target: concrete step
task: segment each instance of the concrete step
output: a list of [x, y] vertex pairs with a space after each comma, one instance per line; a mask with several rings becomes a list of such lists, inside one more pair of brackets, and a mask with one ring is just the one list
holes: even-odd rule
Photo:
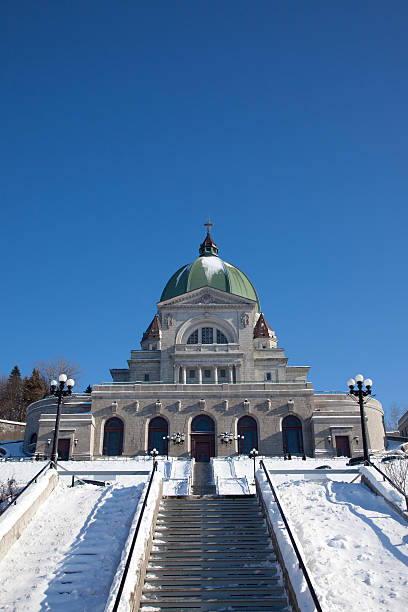
[[152, 577], [155, 575], [147, 571], [146, 578], [146, 584], [147, 588], [158, 587], [165, 589], [174, 586], [182, 586], [188, 588], [193, 587], [197, 588], [206, 587], [206, 585], [213, 585], [217, 588], [229, 588], [247, 586], [258, 586], [263, 587], [269, 585], [280, 585], [280, 576], [278, 575], [261, 577], [257, 575], [249, 575], [245, 574], [240, 576], [234, 575], [229, 577], [222, 576], [213, 572], [212, 575], [205, 577], [200, 575], [195, 577], [191, 576], [187, 576], [180, 577], [180, 575], [169, 577], [168, 576]]
[[241, 542], [254, 543], [265, 542], [267, 539], [264, 533], [258, 531], [253, 533], [246, 533], [242, 532], [236, 533], [226, 533], [219, 529], [216, 533], [201, 531], [197, 533], [190, 533], [182, 532], [178, 534], [173, 534], [170, 536], [166, 536], [165, 532], [156, 532], [154, 540], [161, 542], [165, 541], [169, 543], [180, 543], [184, 542], [188, 544], [193, 542], [215, 542], [213, 541], [235, 544]]
[[204, 595], [199, 598], [176, 598], [165, 601], [143, 596], [141, 602], [141, 612], [149, 607], [150, 612], [153, 610], [171, 610], [179, 612], [196, 610], [202, 612], [239, 611], [260, 612], [266, 610], [281, 611], [285, 611], [289, 610], [286, 598], [284, 597], [277, 598], [243, 597], [232, 600], [231, 598], [216, 598]]
[[244, 596], [252, 596], [256, 595], [258, 598], [283, 597], [285, 594], [284, 588], [280, 585], [275, 584], [262, 586], [253, 584], [235, 585], [229, 587], [224, 584], [200, 584], [197, 586], [187, 585], [180, 585], [163, 585], [157, 588], [157, 586], [148, 588], [146, 584], [142, 593], [149, 597], [157, 599], [175, 597], [196, 597], [203, 593], [215, 598], [220, 596], [224, 597], [228, 596], [233, 599]]
[[238, 515], [228, 514], [230, 515], [216, 514], [212, 515], [182, 516], [180, 515], [168, 516], [162, 513], [158, 513], [157, 522], [160, 525], [164, 524], [170, 526], [180, 524], [178, 525], [199, 524], [211, 524], [215, 523], [226, 524], [230, 524], [235, 521], [241, 526], [246, 525], [250, 526], [251, 525], [257, 524], [258, 518], [262, 523], [263, 519], [262, 513], [260, 513], [254, 517], [242, 518]]
[[218, 498], [214, 497], [181, 499], [167, 498], [161, 502], [143, 589], [140, 611], [207, 612], [250, 612], [289, 611], [288, 601], [274, 549], [267, 530], [266, 522], [256, 497]]
[[246, 576], [260, 578], [277, 576], [279, 574], [277, 560], [272, 560], [267, 563], [260, 565], [256, 563], [240, 564], [229, 563], [223, 566], [219, 563], [215, 563], [207, 567], [204, 564], [199, 566], [195, 565], [190, 566], [175, 564], [168, 567], [163, 567], [160, 565], [153, 567], [154, 563], [148, 566], [146, 575], [150, 578], [155, 576], [171, 579], [175, 577], [180, 578], [181, 574], [185, 578], [195, 579], [200, 576], [204, 578], [213, 579], [219, 578], [221, 579], [233, 577], [238, 580]]
[[[156, 563], [160, 561], [162, 565], [168, 565], [170, 561], [175, 561], [181, 564], [188, 564], [188, 562], [197, 564], [198, 562], [207, 566], [214, 561], [222, 561], [225, 565], [235, 560], [241, 560], [241, 565], [247, 561], [257, 560], [259, 562], [263, 560], [275, 560], [273, 549], [269, 551], [257, 552], [236, 551], [238, 552], [215, 551], [185, 551], [183, 556], [180, 552], [166, 551], [161, 552], [151, 551], [150, 560]], [[203, 556], [203, 552], [207, 553]]]
[[152, 549], [152, 553], [162, 553], [168, 555], [177, 554], [184, 557], [191, 554], [216, 553], [235, 553], [239, 554], [266, 553], [274, 550], [271, 543], [264, 543], [254, 547], [253, 544], [231, 545], [225, 544], [221, 545], [216, 542], [214, 543], [201, 543], [188, 545], [184, 544], [176, 545], [170, 545], [166, 543], [158, 544], [153, 544]]

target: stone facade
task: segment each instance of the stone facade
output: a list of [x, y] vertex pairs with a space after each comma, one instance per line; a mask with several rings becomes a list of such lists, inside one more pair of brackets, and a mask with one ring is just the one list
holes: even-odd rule
[[[212, 456], [226, 456], [248, 451], [249, 438], [263, 455], [281, 455], [286, 452], [310, 455], [332, 456], [341, 452], [354, 455], [363, 453], [359, 409], [355, 399], [346, 394], [315, 395], [312, 383], [308, 381], [309, 366], [288, 366], [284, 349], [278, 347], [277, 337], [260, 312], [258, 300], [235, 294], [211, 285], [211, 270], [219, 270], [223, 262], [213, 253], [205, 262], [204, 272], [210, 269], [207, 285], [176, 295], [171, 295], [157, 304], [157, 314], [143, 336], [140, 350], [132, 350], [127, 368], [111, 369], [113, 383], [94, 386], [91, 396], [75, 395], [65, 400], [60, 437], [69, 440], [69, 453], [72, 458], [85, 459], [118, 452], [128, 456], [144, 454], [150, 450], [153, 439], [160, 444], [160, 432], [154, 437], [148, 426], [155, 417], [161, 417], [169, 437], [177, 433], [184, 434], [184, 443], [176, 444], [169, 441], [168, 452], [174, 456], [190, 456], [196, 454], [194, 436], [202, 435], [201, 440], [213, 438]], [[48, 455], [54, 422], [55, 402], [51, 397], [31, 405], [28, 410], [25, 442], [27, 450], [34, 433], [38, 436], [36, 451]], [[372, 398], [367, 398], [366, 409], [369, 444], [373, 451], [384, 450], [384, 435], [382, 404]], [[213, 432], [192, 432], [194, 417], [206, 414], [213, 424]], [[256, 432], [248, 432], [246, 442], [237, 437], [241, 431], [239, 420], [247, 415]], [[225, 444], [219, 436], [225, 432], [232, 434], [233, 442]], [[248, 285], [249, 280], [234, 267], [235, 279], [239, 272]], [[172, 288], [178, 280], [172, 275]], [[117, 429], [109, 433], [112, 422]], [[168, 288], [162, 294], [169, 296]]]

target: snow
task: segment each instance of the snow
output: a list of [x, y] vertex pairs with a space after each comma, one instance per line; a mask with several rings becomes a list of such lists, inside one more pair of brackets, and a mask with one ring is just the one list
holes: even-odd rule
[[224, 272], [223, 261], [219, 257], [215, 256], [206, 256], [208, 257], [203, 257], [201, 262], [208, 282], [211, 282], [213, 276], [219, 272]]
[[185, 271], [190, 269], [192, 264], [188, 264], [182, 268], [176, 279], [176, 286], [177, 286], [179, 282], [181, 277]]
[[[43, 472], [38, 478], [37, 482], [35, 482], [23, 492], [21, 494], [16, 502], [16, 504], [11, 506], [0, 515], [0, 539], [2, 539], [14, 526], [21, 516], [22, 517], [40, 495], [47, 487], [50, 479], [55, 473], [51, 468]], [[34, 476], [39, 470], [38, 470], [32, 475]], [[21, 489], [21, 485], [16, 488]]]
[[[325, 480], [307, 480], [291, 474], [285, 475], [271, 475], [271, 479], [277, 483], [277, 490], [283, 507], [300, 547], [323, 609], [335, 612], [359, 609], [374, 612], [400, 612], [408, 607], [408, 547], [407, 524], [397, 513], [392, 511], [385, 501], [359, 482], [352, 483], [351, 475], [328, 475]], [[303, 601], [306, 595], [305, 586], [292, 550], [263, 472], [259, 470], [257, 474], [272, 520], [277, 527], [277, 537], [301, 607], [303, 612], [315, 609], [312, 602]], [[276, 460], [266, 460], [266, 464], [276, 464]], [[333, 464], [333, 459], [324, 463]]]
[[227, 495], [247, 495], [250, 493], [250, 489], [249, 484], [245, 476], [244, 478], [218, 478], [216, 482], [216, 489], [218, 494]]
[[[154, 476], [135, 545], [128, 573], [128, 577], [125, 582], [118, 608], [119, 612], [126, 612], [131, 609], [129, 605], [130, 598], [135, 586], [135, 578], [139, 569], [145, 553], [152, 526], [154, 514], [160, 490], [161, 473], [157, 472]], [[137, 524], [147, 490], [147, 483], [132, 520], [131, 526], [122, 553], [121, 558], [112, 583], [104, 610], [109, 612], [113, 609], [124, 570], [131, 546]]]
[[379, 473], [374, 468], [367, 466], [361, 466], [360, 473], [366, 477], [368, 481], [372, 483], [385, 498], [404, 512], [407, 512], [407, 507], [405, 497], [396, 490], [393, 486], [383, 479]]
[[[350, 474], [322, 473], [316, 469], [313, 481], [309, 475], [295, 474], [294, 470], [310, 470], [322, 465], [346, 469], [347, 458], [302, 459], [263, 458], [268, 470], [284, 470], [284, 474], [271, 474], [322, 605], [324, 611], [365, 610], [372, 612], [399, 612], [408, 608], [408, 546], [407, 523], [385, 501], [355, 479], [357, 467], [350, 468]], [[113, 485], [105, 487], [86, 485], [68, 488], [63, 479], [0, 564], [0, 610], [32, 612], [36, 610], [109, 611], [116, 594], [142, 504], [142, 491], [148, 476], [117, 476]], [[185, 494], [191, 474], [192, 462], [184, 460], [160, 460], [135, 548], [130, 574], [134, 577], [144, 555], [159, 490], [160, 478], [164, 475], [164, 485], [175, 494]], [[312, 612], [315, 608], [263, 471], [258, 469], [257, 478], [302, 612]], [[213, 460], [214, 479], [221, 494], [237, 494], [247, 480], [253, 493], [253, 461], [243, 456]], [[140, 458], [60, 462], [64, 468], [81, 470], [151, 470], [152, 458]], [[13, 476], [22, 484], [34, 476], [45, 463], [25, 461], [0, 463], [1, 481]], [[374, 482], [393, 503], [400, 502], [392, 488], [371, 468], [360, 466], [361, 473]], [[125, 585], [122, 611], [126, 610], [134, 578]], [[34, 487], [43, 486], [40, 480]], [[261, 457], [256, 460], [257, 469]]]
[[[40, 610], [67, 610], [71, 612], [103, 610], [112, 580], [116, 570], [135, 510], [148, 476], [124, 476], [126, 482], [118, 480], [115, 484], [105, 487], [84, 485], [68, 488], [62, 480], [40, 508], [21, 536], [0, 563], [0, 610], [32, 612]], [[33, 467], [40, 469], [37, 462]], [[12, 511], [19, 508], [19, 502]], [[83, 462], [72, 462], [76, 465]], [[24, 467], [32, 466], [25, 463]], [[20, 464], [14, 466], [20, 468]]]

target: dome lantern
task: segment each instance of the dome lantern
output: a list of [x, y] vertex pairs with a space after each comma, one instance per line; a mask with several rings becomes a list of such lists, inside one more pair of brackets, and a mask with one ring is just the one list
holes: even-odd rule
[[200, 244], [199, 253], [200, 257], [213, 255], [218, 256], [218, 248], [212, 239], [210, 235], [210, 227], [214, 224], [211, 224], [209, 218], [205, 224], [203, 225], [207, 227], [207, 234], [205, 239], [201, 245]]

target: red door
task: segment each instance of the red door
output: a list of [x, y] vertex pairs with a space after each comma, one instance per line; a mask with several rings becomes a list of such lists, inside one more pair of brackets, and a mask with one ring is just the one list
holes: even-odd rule
[[351, 455], [350, 450], [349, 437], [347, 436], [335, 436], [336, 450], [337, 457], [338, 456], [350, 457]]
[[70, 447], [70, 439], [67, 439], [62, 438], [58, 439], [58, 450], [57, 448], [58, 455], [58, 459], [61, 460], [67, 460], [69, 459]]
[[214, 434], [192, 434], [192, 457], [198, 462], [209, 462], [211, 457], [213, 457], [215, 454]]

